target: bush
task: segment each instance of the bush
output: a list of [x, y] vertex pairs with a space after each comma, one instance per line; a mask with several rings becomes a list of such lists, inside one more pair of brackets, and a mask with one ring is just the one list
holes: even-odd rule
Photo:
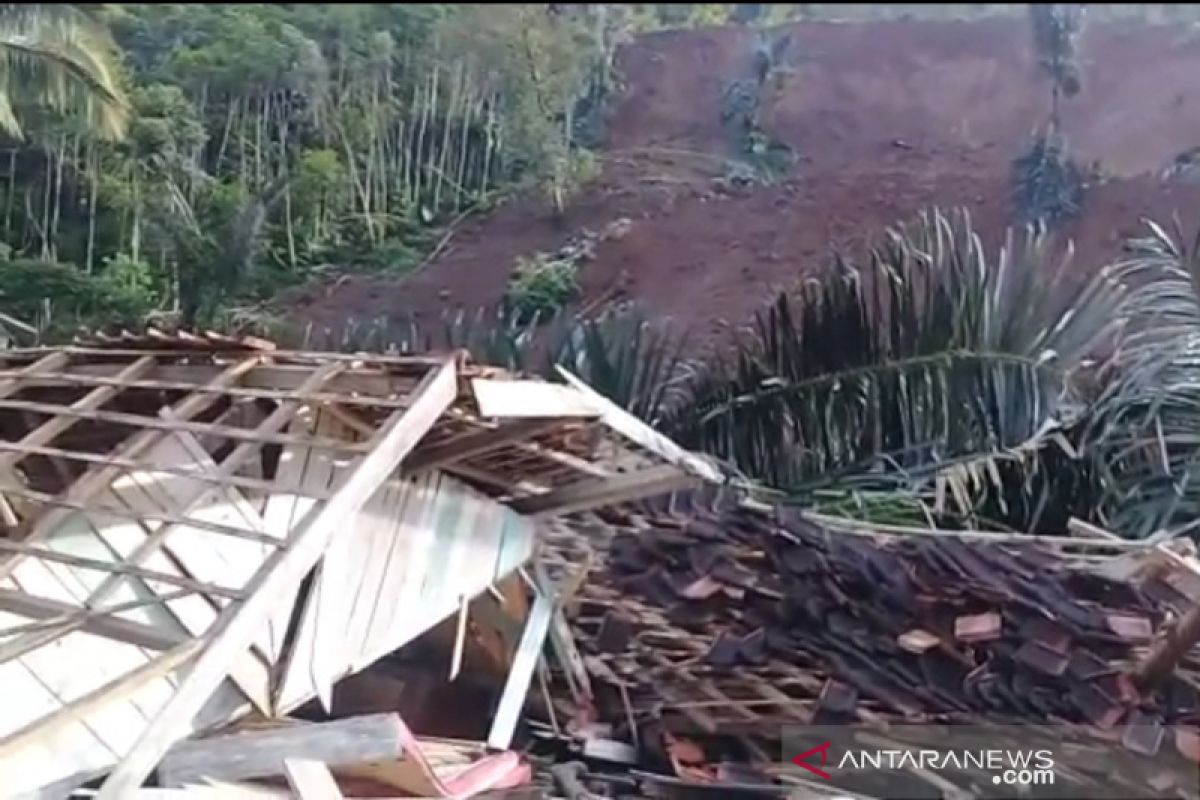
[[27, 259], [0, 261], [0, 311], [35, 325], [50, 338], [70, 333], [80, 326], [137, 325], [151, 308], [152, 296], [136, 278], [136, 263], [122, 264], [111, 274], [91, 275], [80, 271], [71, 265]]
[[577, 265], [570, 259], [553, 259], [541, 253], [531, 258], [518, 258], [504, 299], [509, 308], [519, 319], [527, 321], [536, 318], [543, 319], [555, 313], [577, 296], [579, 290]]

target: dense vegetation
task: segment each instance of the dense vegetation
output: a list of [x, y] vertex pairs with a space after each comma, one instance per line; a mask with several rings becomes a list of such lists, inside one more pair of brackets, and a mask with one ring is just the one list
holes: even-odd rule
[[[49, 271], [43, 288], [27, 268], [31, 260], [73, 265], [84, 277], [79, 288], [87, 297], [122, 293], [120, 308], [152, 308], [207, 322], [229, 304], [261, 297], [324, 266], [404, 269], [421, 260], [440, 226], [516, 185], [535, 182], [558, 206], [587, 172], [588, 158], [579, 145], [595, 125], [612, 76], [611, 55], [624, 22], [601, 6], [345, 5], [332, 7], [278, 4], [106, 6], [102, 20], [90, 5], [65, 18], [45, 6], [4, 6], [10, 41], [18, 44], [74, 26], [70, 40], [89, 32], [83, 55], [56, 62], [77, 71], [77, 92], [121, 93], [127, 124], [105, 128], [67, 102], [47, 104], [36, 92], [20, 92], [9, 69], [12, 115], [0, 209], [0, 239], [5, 245], [4, 310], [15, 316], [41, 312], [42, 297], [60, 303]], [[92, 302], [69, 293], [60, 320]], [[106, 23], [114, 42], [95, 34]]]
[[[538, 187], [557, 208], [594, 167], [587, 149], [602, 129], [605, 94], [619, 81], [612, 60], [615, 45], [632, 30], [731, 21], [750, 25], [831, 12], [828, 6], [770, 4], [439, 6], [248, 5], [0, 6], [0, 128], [8, 138], [0, 224], [0, 331], [40, 335], [82, 320], [137, 321], [151, 310], [206, 324], [325, 267], [404, 270], [421, 261], [443, 227], [516, 188]], [[1074, 18], [1034, 15], [1032, 26], [1050, 86], [1047, 132], [1016, 165], [1018, 204], [1031, 224], [996, 252], [985, 252], [966, 214], [927, 213], [913, 225], [889, 232], [864, 263], [840, 262], [831, 276], [778, 299], [718, 360], [696, 365], [681, 359], [683, 339], [622, 309], [588, 319], [546, 316], [577, 291], [572, 255], [534, 255], [513, 274], [514, 301], [503, 310], [447, 317], [437, 330], [356, 325], [318, 346], [417, 350], [449, 344], [468, 348], [481, 359], [547, 375], [564, 363], [611, 397], [690, 447], [703, 450], [793, 500], [871, 519], [1053, 532], [1078, 515], [1132, 536], [1192, 528], [1200, 510], [1200, 358], [1200, 242], [1153, 226], [1120, 263], [1068, 270], [1044, 227], [1078, 208], [1079, 197], [1052, 167], [1068, 164], [1057, 129], [1058, 104], [1081, 86], [1073, 55]], [[753, 104], [729, 121], [739, 143], [757, 134]], [[1082, 289], [1066, 282], [1072, 274], [1096, 276]], [[1006, 6], [969, 6], [981, 13], [1009, 13]], [[899, 5], [907, 13], [954, 13]]]

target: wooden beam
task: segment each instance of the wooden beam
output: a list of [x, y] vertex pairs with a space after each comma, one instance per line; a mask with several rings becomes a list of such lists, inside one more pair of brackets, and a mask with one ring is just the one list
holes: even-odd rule
[[[151, 416], [114, 411], [78, 409], [74, 407], [29, 401], [0, 399], [0, 409], [14, 409], [49, 415], [105, 422], [141, 429], [169, 432], [180, 430], [203, 436], [212, 436], [257, 444], [302, 444], [307, 447], [350, 453], [362, 453], [363, 446], [339, 440], [316, 437], [302, 437], [286, 434], [260, 434], [248, 429], [214, 423], [191, 422], [181, 415], [169, 422]], [[220, 395], [212, 394], [211, 398], [214, 402]]]
[[216, 352], [207, 341], [198, 348], [180, 347], [176, 349], [164, 349], [92, 347], [81, 345], [12, 349], [0, 352], [0, 361], [10, 361], [59, 353], [71, 356], [110, 358], [149, 355], [160, 358], [211, 357], [218, 355], [233, 357], [249, 354], [263, 355], [283, 363], [321, 364], [338, 361], [359, 366], [372, 365], [397, 369], [408, 368], [423, 375], [430, 369], [440, 366], [448, 356], [418, 355], [405, 356], [360, 352], [338, 352], [276, 349], [267, 351], [237, 347], [223, 353]]
[[[78, 629], [88, 633], [154, 650], [163, 651], [187, 641], [187, 636], [112, 615], [146, 606], [151, 603], [164, 602], [187, 595], [190, 590], [169, 593], [152, 601], [138, 600], [99, 609], [88, 609], [0, 587], [0, 610], [36, 620], [39, 626], [78, 622]], [[29, 625], [0, 629], [0, 636], [9, 636], [32, 631]], [[0, 655], [0, 661], [9, 660]]]
[[661, 465], [634, 472], [621, 474], [605, 479], [586, 479], [540, 494], [516, 499], [509, 504], [512, 508], [522, 514], [535, 515], [563, 514], [605, 506], [615, 505], [637, 499], [656, 496], [692, 487], [701, 482], [699, 478], [685, 472], [673, 465]]
[[284, 764], [286, 777], [289, 785], [300, 800], [342, 800], [342, 795], [337, 784], [327, 766], [319, 761], [288, 759]]
[[317, 723], [292, 723], [273, 728], [261, 729], [177, 742], [164, 756], [156, 771], [161, 784], [168, 787], [182, 786], [208, 779], [229, 782], [284, 775], [284, 762], [289, 759], [314, 760], [336, 767], [370, 762], [395, 760], [404, 753], [403, 739], [397, 715], [392, 713], [379, 713]]
[[506, 751], [510, 745], [547, 635], [554, 608], [552, 600], [538, 590], [529, 615], [490, 730], [487, 742], [490, 747]]
[[274, 609], [277, 597], [291, 597], [294, 589], [322, 556], [334, 531], [345, 525], [421, 440], [458, 395], [456, 362], [451, 358], [428, 374], [413, 394], [411, 408], [389, 420], [371, 441], [371, 451], [353, 468], [327, 504], [306, 514], [285, 550], [276, 550], [262, 565], [246, 587], [251, 594], [245, 602], [226, 606], [212, 628], [208, 642], [186, 677], [101, 788], [97, 800], [120, 800], [136, 790], [173, 743], [186, 734], [189, 722], [226, 675], [234, 660], [248, 647]]
[[10, 373], [6, 373], [4, 378], [0, 380], [0, 398], [9, 396], [23, 389], [27, 379], [43, 373], [59, 369], [67, 365], [70, 359], [69, 355], [61, 351], [54, 351], [40, 358], [33, 363]]
[[107, 561], [76, 556], [42, 547], [0, 539], [0, 551], [4, 551], [86, 569], [117, 575], [131, 575], [147, 580], [155, 581], [215, 596], [231, 599], [243, 599], [245, 592], [213, 584], [200, 582], [183, 577], [140, 567], [123, 561]]
[[[313, 367], [262, 366], [246, 378], [247, 385], [225, 387], [220, 389], [207, 388], [204, 382], [219, 372], [219, 368], [209, 365], [160, 365], [151, 358], [151, 374], [167, 377], [126, 379], [110, 374], [112, 365], [78, 365], [68, 372], [40, 372], [23, 379], [24, 386], [57, 387], [89, 386], [168, 391], [211, 393], [250, 400], [296, 400], [307, 403], [336, 403], [344, 405], [389, 408], [405, 407], [408, 402], [401, 396], [416, 383], [413, 379], [374, 373], [356, 375], [352, 372], [342, 376], [338, 381], [351, 381], [347, 389], [362, 393], [355, 394], [327, 391], [299, 396], [295, 390], [311, 372]], [[0, 371], [0, 378], [20, 373]]]
[[[27, 380], [50, 371], [59, 369], [69, 363], [69, 356], [60, 352], [54, 352], [19, 370], [8, 373], [0, 382], [0, 399], [7, 397], [25, 388]], [[0, 522], [11, 529], [19, 525], [19, 518], [15, 509], [3, 493], [0, 493]], [[14, 475], [11, 469], [0, 469], [0, 481]]]
[[[93, 503], [72, 501], [56, 495], [0, 483], [0, 492], [59, 509], [66, 509], [85, 514], [102, 514], [142, 522], [157, 522], [173, 525], [182, 525], [259, 543], [277, 545], [279, 541], [273, 537], [233, 526], [187, 517], [177, 513], [156, 512], [142, 509], [137, 510]], [[145, 471], [152, 474], [154, 469], [150, 468]]]
[[[6, 473], [8, 469], [16, 466], [25, 455], [20, 451], [25, 448], [46, 445], [78, 422], [79, 417], [55, 416], [28, 433], [16, 443], [17, 452], [0, 455], [0, 474]], [[116, 386], [105, 386], [94, 389], [83, 397], [71, 404], [70, 409], [74, 411], [87, 412], [95, 411], [115, 397], [122, 389]], [[118, 373], [117, 379], [122, 380], [134, 379], [150, 370], [156, 364], [153, 358], [143, 356], [125, 367]]]
[[532, 419], [471, 432], [447, 441], [426, 447], [418, 448], [404, 464], [404, 473], [409, 476], [448, 465], [491, 452], [515, 442], [526, 441], [546, 431], [562, 425], [562, 419]]
[[173, 467], [103, 454], [90, 453], [48, 446], [21, 446], [14, 442], [0, 441], [0, 452], [13, 452], [19, 450], [25, 455], [41, 455], [54, 458], [102, 466], [116, 466], [125, 471], [141, 471], [238, 488], [269, 492], [275, 488], [275, 481], [237, 475], [219, 476], [185, 467]]
[[[242, 497], [234, 489], [218, 485], [201, 491], [176, 514], [158, 515], [141, 509], [124, 511], [124, 516], [146, 521], [163, 522], [109, 571], [110, 575], [101, 582], [86, 600], [86, 605], [93, 606], [104, 601], [121, 586], [123, 574], [137, 574], [141, 563], [161, 547], [186, 567], [188, 563], [163, 545], [170, 533], [180, 528], [212, 529], [276, 547], [283, 543], [278, 537], [267, 533], [262, 519], [245, 501], [233, 503], [241, 512], [252, 531], [223, 525], [216, 525], [184, 516], [203, 504], [216, 494]], [[197, 451], [205, 457], [198, 460], [202, 465], [215, 467], [208, 471], [220, 477], [230, 475], [258, 450], [255, 445], [244, 443], [235, 448], [217, 468], [191, 435], [176, 430], [176, 437], [182, 439], [185, 448], [195, 459]], [[46, 629], [0, 646], [0, 652], [8, 651], [18, 654], [31, 650], [68, 633], [78, 622], [65, 623], [57, 629]], [[288, 423], [297, 410], [298, 403], [289, 401], [280, 404], [260, 425], [258, 430], [277, 431]], [[322, 366], [311, 374], [302, 389], [311, 391], [320, 388], [324, 381], [344, 368], [344, 364], [336, 362]], [[161, 413], [173, 420], [173, 412], [165, 408]], [[122, 511], [115, 511], [113, 515], [121, 517]], [[243, 597], [239, 591], [234, 599]], [[208, 590], [206, 594], [220, 594]], [[249, 691], [249, 683], [244, 688]]]
[[[107, 487], [122, 472], [120, 467], [105, 465], [86, 473], [67, 489], [64, 499], [74, 502], [84, 502]], [[156, 430], [144, 430], [126, 440], [113, 455], [119, 458], [133, 458], [150, 447], [161, 438], [163, 432]], [[172, 410], [179, 419], [189, 419], [201, 413], [212, 405], [217, 399], [216, 395], [194, 394], [181, 400]], [[260, 356], [256, 355], [228, 367], [209, 383], [214, 386], [231, 385], [259, 363]], [[70, 512], [59, 508], [39, 517], [32, 530], [26, 537], [27, 541], [36, 540], [56, 529], [61, 522]], [[16, 564], [14, 559], [0, 565], [0, 581], [9, 576]]]
[[636, 417], [618, 406], [559, 365], [556, 370], [568, 383], [584, 395], [597, 409], [604, 424], [636, 444], [671, 463], [682, 467], [709, 482], [720, 483], [724, 481], [724, 475], [710, 460], [697, 454], [689, 452]]

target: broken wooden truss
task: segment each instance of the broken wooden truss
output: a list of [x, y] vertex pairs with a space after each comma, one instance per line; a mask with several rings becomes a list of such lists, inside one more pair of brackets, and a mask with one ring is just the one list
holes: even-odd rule
[[52, 784], [68, 786], [108, 773], [100, 798], [128, 797], [175, 741], [233, 719], [251, 708], [276, 717], [317, 696], [328, 705], [332, 684], [415, 638], [532, 557], [539, 517], [592, 508], [722, 479], [714, 465], [674, 445], [569, 375], [565, 385], [526, 380], [468, 364], [463, 356], [418, 357], [282, 352], [261, 341], [190, 337], [0, 353], [0, 679], [6, 701], [0, 711], [0, 771], [6, 791], [18, 794]]

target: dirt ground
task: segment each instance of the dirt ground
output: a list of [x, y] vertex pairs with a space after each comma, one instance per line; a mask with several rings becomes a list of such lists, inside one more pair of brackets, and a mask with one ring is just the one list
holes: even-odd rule
[[[461, 226], [439, 259], [403, 281], [352, 276], [291, 293], [281, 300], [296, 318], [335, 329], [346, 320], [392, 315], [435, 316], [447, 307], [472, 309], [499, 301], [515, 257], [555, 249], [583, 229], [598, 231], [621, 217], [632, 221], [625, 236], [603, 242], [581, 272], [585, 305], [632, 297], [653, 314], [687, 324], [702, 342], [728, 324], [744, 323], [772, 293], [821, 268], [834, 248], [854, 253], [884, 229], [930, 206], [968, 206], [986, 241], [998, 243], [1011, 219], [1009, 164], [1048, 112], [1048, 86], [1031, 61], [1026, 24], [1011, 22], [810, 23], [790, 27], [791, 42], [764, 106], [764, 127], [794, 148], [799, 158], [791, 177], [776, 186], [734, 192], [722, 191], [713, 180], [731, 147], [721, 123], [722, 97], [729, 83], [749, 74], [755, 32], [736, 28], [661, 33], [641, 38], [623, 51], [620, 61], [626, 87], [609, 127], [602, 175], [557, 219], [539, 197], [516, 201]], [[1189, 228], [1200, 221], [1200, 184], [1161, 183], [1155, 176], [1178, 152], [1200, 144], [1200, 36], [1171, 27], [1120, 28], [1096, 24], [1085, 30], [1082, 45], [1083, 91], [1064, 104], [1063, 121], [1076, 159], [1099, 164], [1107, 179], [1089, 190], [1082, 217], [1068, 228], [1080, 269], [1095, 269], [1118, 254], [1122, 239], [1140, 230], [1142, 215], [1166, 222], [1177, 213]]]

